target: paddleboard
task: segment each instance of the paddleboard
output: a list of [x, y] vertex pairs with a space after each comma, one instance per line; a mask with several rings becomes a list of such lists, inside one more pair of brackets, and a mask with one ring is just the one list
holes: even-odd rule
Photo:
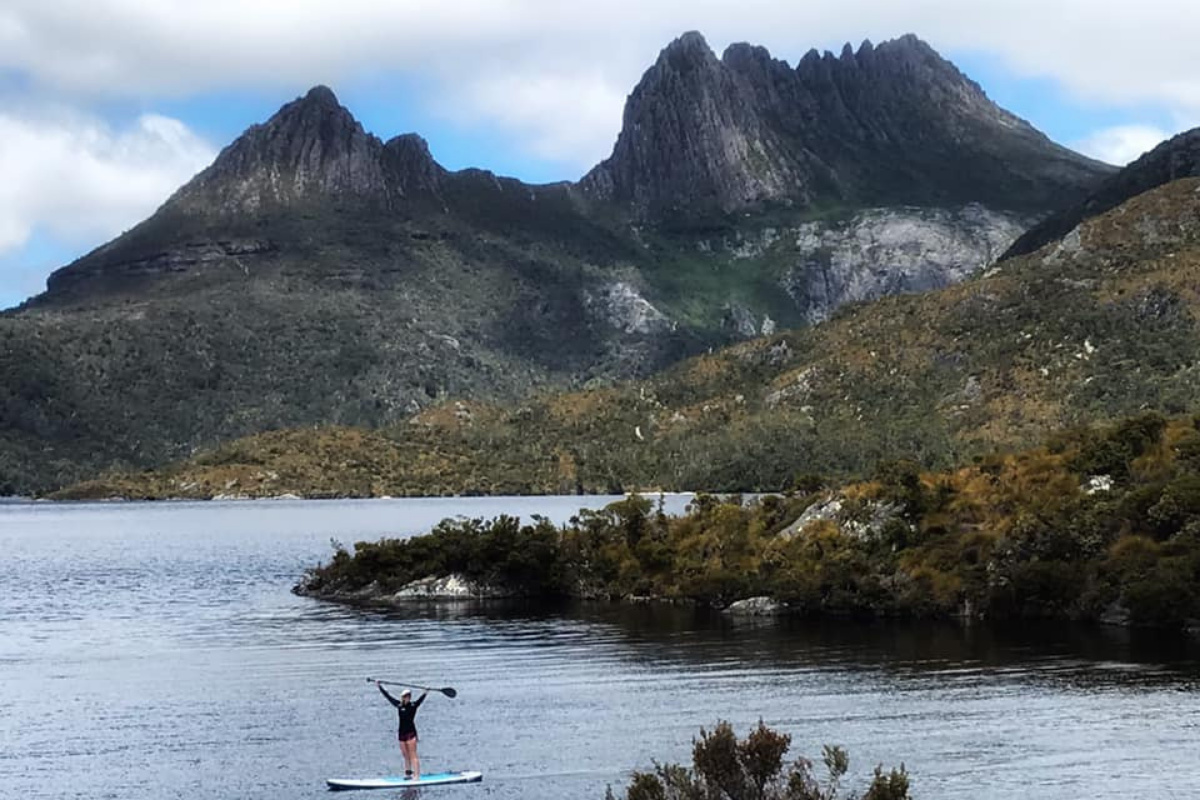
[[424, 774], [418, 779], [411, 779], [400, 776], [389, 776], [376, 778], [354, 779], [326, 779], [330, 790], [387, 789], [481, 782], [483, 775], [478, 771], [465, 771]]

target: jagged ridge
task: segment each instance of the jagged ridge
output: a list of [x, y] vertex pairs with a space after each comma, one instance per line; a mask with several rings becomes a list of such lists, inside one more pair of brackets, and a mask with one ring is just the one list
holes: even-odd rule
[[1063, 196], [1076, 197], [1113, 169], [1054, 144], [1029, 124], [994, 105], [980, 88], [913, 34], [875, 46], [865, 41], [856, 53], [848, 44], [839, 57], [811, 50], [793, 69], [761, 47], [734, 43], [719, 60], [699, 33], [691, 32], [669, 45], [631, 94], [626, 105], [623, 128], [611, 156], [584, 177], [582, 185], [592, 195], [631, 205], [640, 217], [687, 221], [775, 201], [807, 207], [905, 204], [932, 205], [981, 202], [994, 208], [1040, 211], [1054, 206]]

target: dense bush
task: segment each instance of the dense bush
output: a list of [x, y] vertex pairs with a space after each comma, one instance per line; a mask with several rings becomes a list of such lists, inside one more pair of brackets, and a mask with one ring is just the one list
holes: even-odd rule
[[[822, 754], [827, 776], [823, 782], [817, 779], [811, 762], [803, 758], [790, 763], [785, 760], [792, 738], [771, 729], [761, 721], [744, 739], [738, 740], [730, 724], [722, 721], [710, 732], [702, 729], [693, 746], [693, 765], [689, 767], [672, 764], [656, 764], [653, 772], [635, 772], [625, 792], [625, 800], [835, 800], [841, 796], [841, 782], [849, 768], [849, 758], [842, 748], [826, 746]], [[879, 766], [862, 800], [909, 800], [909, 778], [902, 766], [886, 773]], [[615, 800], [610, 788], [607, 800]]]
[[543, 518], [535, 518], [532, 525], [522, 525], [519, 519], [503, 515], [489, 521], [478, 519], [444, 520], [429, 534], [408, 539], [356, 543], [353, 555], [336, 543], [333, 561], [309, 573], [312, 588], [359, 589], [374, 581], [387, 588], [397, 588], [411, 581], [431, 575], [459, 574], [479, 583], [501, 585], [538, 596], [549, 596], [566, 593], [558, 528]]

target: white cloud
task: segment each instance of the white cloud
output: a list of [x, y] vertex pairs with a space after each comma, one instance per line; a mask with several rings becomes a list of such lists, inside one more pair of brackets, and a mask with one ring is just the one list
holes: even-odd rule
[[129, 130], [115, 131], [98, 119], [62, 111], [24, 119], [0, 113], [0, 255], [21, 247], [38, 227], [63, 242], [89, 242], [110, 237], [146, 217], [180, 185], [212, 160], [216, 151], [177, 120], [153, 114], [142, 115]]
[[[626, 95], [610, 85], [599, 74], [583, 75], [537, 74], [523, 75], [501, 74], [477, 79], [469, 85], [463, 95], [443, 104], [441, 110], [447, 116], [471, 123], [482, 115], [521, 139], [529, 152], [542, 159], [562, 163], [580, 162], [588, 167], [598, 159], [593, 155], [605, 153], [612, 148]], [[563, 109], [570, 109], [570, 114], [563, 114]]]
[[895, 2], [891, 0], [816, 0], [784, 4], [774, 0], [455, 0], [339, 0], [205, 0], [6, 0], [0, 15], [0, 67], [18, 71], [51, 90], [82, 95], [182, 96], [196, 91], [253, 86], [293, 90], [363, 72], [400, 71], [424, 81], [440, 104], [459, 118], [496, 126], [499, 132], [524, 137], [531, 151], [583, 169], [605, 156], [621, 122], [614, 109], [664, 43], [686, 29], [700, 29], [718, 49], [735, 39], [757, 42], [792, 62], [811, 45], [835, 47], [844, 40], [885, 39], [913, 30], [941, 49], [995, 53], [1015, 74], [1052, 78], [1080, 99], [1111, 106], [1153, 104], [1190, 119], [1200, 115], [1200, 73], [1195, 69], [1192, 43], [1200, 39], [1200, 17], [1193, 0], [1011, 0]]
[[1101, 161], [1118, 166], [1124, 166], [1164, 141], [1171, 134], [1156, 127], [1141, 125], [1123, 125], [1100, 130], [1073, 145], [1076, 150]]

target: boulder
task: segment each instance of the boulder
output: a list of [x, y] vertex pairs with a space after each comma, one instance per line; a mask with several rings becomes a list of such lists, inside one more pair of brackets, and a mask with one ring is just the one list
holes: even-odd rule
[[477, 583], [460, 574], [453, 574], [439, 577], [430, 576], [410, 582], [393, 594], [387, 599], [397, 602], [416, 600], [470, 600], [506, 598], [515, 596], [514, 592], [500, 587]]
[[773, 598], [766, 596], [757, 596], [736, 601], [724, 609], [723, 613], [737, 616], [770, 617], [780, 616], [787, 613], [787, 605]]

